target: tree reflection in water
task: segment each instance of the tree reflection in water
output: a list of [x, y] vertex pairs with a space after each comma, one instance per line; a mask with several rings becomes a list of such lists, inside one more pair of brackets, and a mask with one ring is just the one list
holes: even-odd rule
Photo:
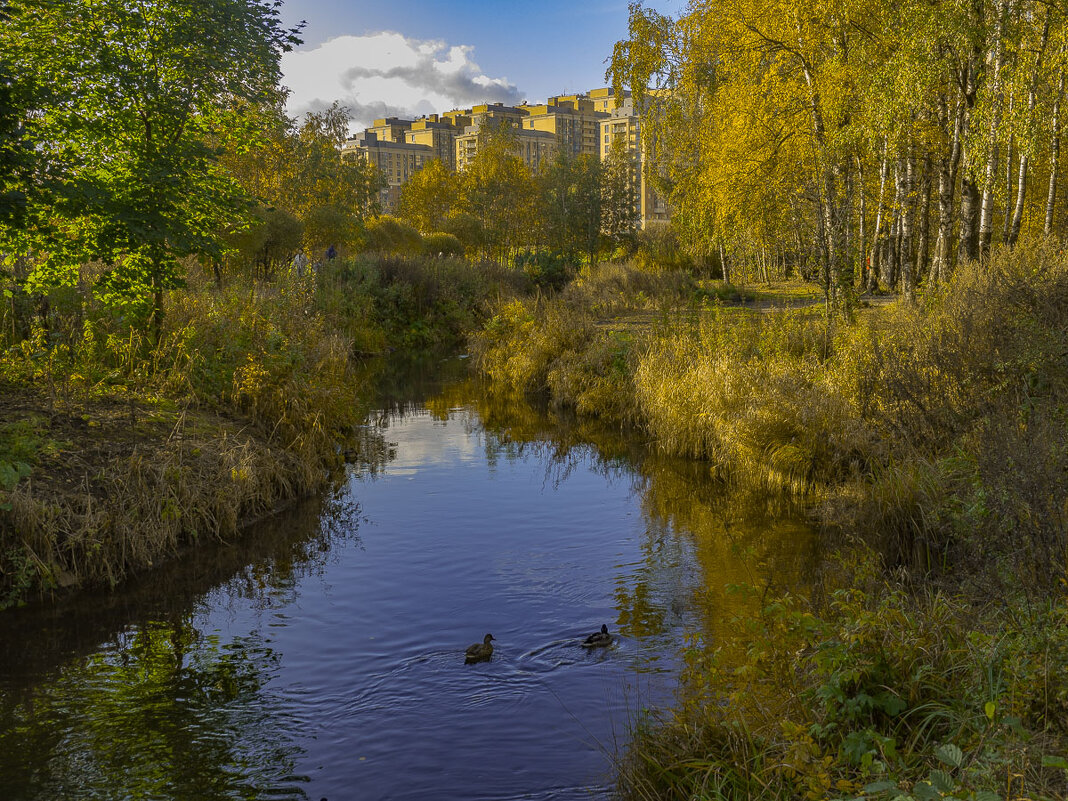
[[[640, 500], [646, 527], [642, 565], [617, 566], [615, 599], [618, 615], [616, 625], [624, 635], [636, 638], [662, 638], [676, 629], [713, 647], [730, 650], [738, 619], [758, 615], [762, 597], [783, 590], [808, 592], [818, 575], [817, 545], [812, 527], [803, 520], [802, 509], [781, 497], [732, 489], [716, 478], [711, 465], [690, 460], [663, 457], [635, 431], [626, 431], [529, 401], [520, 395], [493, 393], [475, 378], [449, 383], [425, 401], [425, 407], [441, 419], [469, 408], [468, 423], [483, 430], [487, 461], [522, 458], [535, 451], [546, 463], [546, 481], [563, 482], [578, 463], [586, 463], [611, 480], [631, 481], [632, 491]], [[646, 659], [657, 662], [660, 651], [648, 649]]]
[[195, 798], [258, 797], [261, 790], [276, 789], [291, 797], [303, 797], [289, 776], [299, 751], [278, 734], [280, 724], [274, 710], [264, 705], [261, 690], [276, 670], [277, 658], [260, 636], [243, 637], [224, 644], [199, 634], [188, 619], [152, 622], [123, 634], [107, 648], [82, 661], [65, 666], [48, 682], [40, 684], [15, 704], [4, 703], [0, 750], [8, 798], [30, 797], [66, 799], [112, 797], [147, 798]]
[[189, 554], [182, 564], [156, 572], [113, 596], [81, 596], [53, 607], [11, 611], [0, 620], [0, 639], [8, 645], [0, 655], [0, 796], [7, 801], [22, 799], [174, 798], [306, 799], [294, 767], [303, 752], [293, 737], [305, 728], [265, 688], [278, 671], [279, 659], [263, 630], [226, 639], [199, 631], [195, 620], [203, 598], [244, 600], [261, 609], [288, 603], [299, 578], [321, 573], [337, 540], [354, 538], [357, 510], [334, 499], [311, 501], [284, 514], [250, 539]]

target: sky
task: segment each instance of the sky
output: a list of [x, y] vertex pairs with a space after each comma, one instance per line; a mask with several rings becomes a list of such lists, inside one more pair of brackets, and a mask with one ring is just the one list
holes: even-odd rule
[[[281, 10], [283, 20], [289, 27], [304, 20], [303, 45], [282, 57], [283, 82], [291, 91], [287, 111], [296, 117], [339, 101], [351, 111], [353, 132], [368, 126], [373, 119], [388, 116], [411, 117], [486, 102], [543, 102], [548, 96], [581, 92], [605, 85], [605, 70], [615, 42], [627, 36], [627, 0], [374, 0], [286, 0]], [[646, 0], [645, 5], [676, 17], [684, 8], [684, 0]]]

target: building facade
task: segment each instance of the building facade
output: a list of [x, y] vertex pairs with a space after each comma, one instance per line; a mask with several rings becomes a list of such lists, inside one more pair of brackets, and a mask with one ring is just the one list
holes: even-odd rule
[[550, 97], [545, 105], [525, 106], [528, 114], [522, 125], [524, 130], [540, 131], [552, 134], [558, 139], [559, 147], [575, 156], [585, 154], [598, 156], [598, 136], [600, 119], [606, 115], [595, 110], [593, 101], [583, 95]]
[[428, 161], [435, 157], [433, 149], [428, 146], [406, 142], [403, 138], [399, 141], [380, 139], [378, 134], [369, 129], [346, 141], [342, 148], [342, 157], [363, 159], [376, 166], [384, 177], [386, 185], [380, 192], [379, 201], [383, 212], [392, 213], [396, 211], [402, 186]]
[[589, 154], [604, 160], [618, 141], [631, 160], [631, 180], [636, 214], [643, 227], [670, 220], [670, 210], [645, 177], [640, 117], [628, 91], [617, 97], [612, 88], [598, 88], [588, 93], [550, 97], [544, 104], [511, 106], [491, 102], [411, 120], [394, 117], [377, 119], [372, 126], [346, 142], [342, 149], [343, 155], [365, 159], [380, 170], [388, 184], [379, 197], [383, 212], [395, 212], [403, 184], [430, 159], [439, 159], [451, 170], [464, 171], [478, 154], [479, 134], [485, 126], [506, 124], [514, 128], [517, 143], [515, 152], [533, 172], [538, 172], [562, 149], [573, 155]]
[[456, 171], [456, 137], [464, 130], [448, 120], [440, 117], [436, 114], [432, 114], [414, 121], [404, 135], [406, 143], [430, 147], [435, 157], [439, 159], [451, 170]]

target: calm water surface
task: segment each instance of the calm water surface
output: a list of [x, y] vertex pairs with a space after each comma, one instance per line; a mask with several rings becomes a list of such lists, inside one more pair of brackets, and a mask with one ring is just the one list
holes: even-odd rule
[[[520, 404], [495, 402], [448, 364], [382, 383], [380, 407], [364, 433], [367, 463], [352, 467], [339, 491], [263, 524], [240, 544], [205, 550], [177, 568], [158, 571], [113, 596], [82, 595], [54, 608], [0, 614], [0, 799], [471, 799], [584, 799], [610, 796], [613, 763], [639, 710], [670, 705], [688, 633], [715, 644], [729, 639], [735, 615], [747, 613], [745, 595], [725, 592], [727, 584], [803, 585], [814, 560], [810, 530], [795, 521], [731, 510], [701, 466], [658, 459], [633, 441]], [[462, 651], [490, 631], [496, 639], [492, 662], [465, 666]], [[613, 647], [586, 651], [578, 642], [605, 622], [617, 636]]]

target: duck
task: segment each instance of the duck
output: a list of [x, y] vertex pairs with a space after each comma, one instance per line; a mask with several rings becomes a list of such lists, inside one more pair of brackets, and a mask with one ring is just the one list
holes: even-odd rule
[[489, 660], [492, 656], [493, 650], [492, 642], [495, 638], [487, 632], [482, 643], [476, 643], [471, 645], [466, 649], [465, 656], [465, 664], [470, 664], [476, 662]]
[[612, 635], [608, 632], [607, 625], [603, 624], [600, 630], [590, 635], [581, 643], [582, 647], [588, 648], [606, 646], [612, 643]]

